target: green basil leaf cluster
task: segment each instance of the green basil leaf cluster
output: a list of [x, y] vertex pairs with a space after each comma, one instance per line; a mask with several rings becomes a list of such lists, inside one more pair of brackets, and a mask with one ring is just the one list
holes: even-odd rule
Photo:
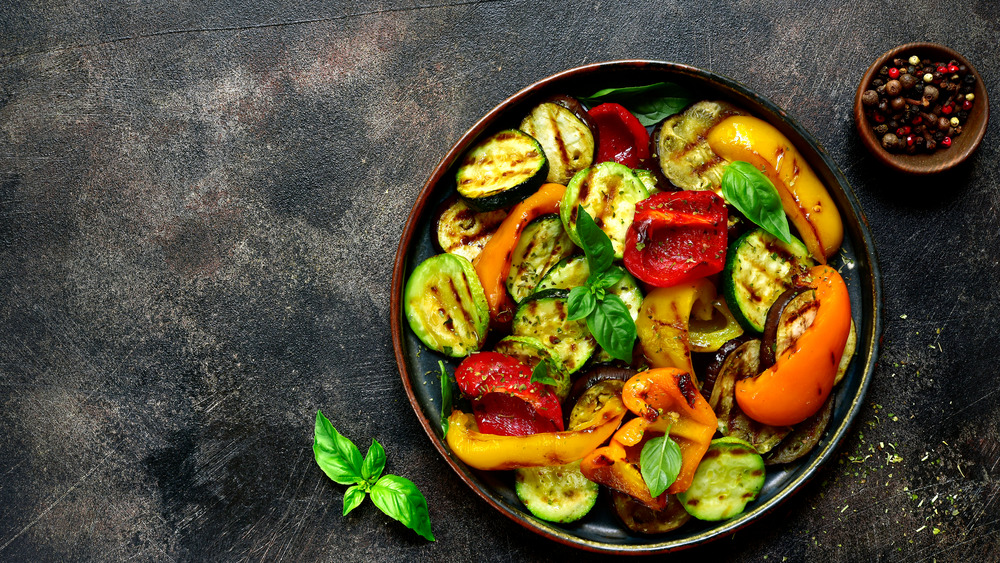
[[751, 221], [787, 244], [791, 244], [791, 236], [786, 216], [777, 190], [771, 181], [759, 170], [748, 162], [734, 161], [727, 166], [721, 181], [721, 189], [723, 197]]
[[396, 475], [382, 475], [386, 460], [385, 450], [374, 438], [366, 456], [362, 458], [360, 451], [350, 440], [339, 433], [321, 411], [317, 411], [313, 448], [316, 462], [326, 475], [339, 484], [351, 486], [345, 491], [343, 512], [345, 516], [362, 503], [366, 494], [370, 495], [374, 504], [384, 513], [402, 523], [429, 541], [435, 541], [431, 528], [429, 514], [425, 497], [413, 483], [407, 479]]
[[442, 437], [446, 437], [448, 432], [449, 424], [448, 420], [453, 408], [453, 391], [452, 378], [448, 375], [443, 362], [439, 360], [441, 393], [442, 398], [441, 415]]
[[651, 439], [644, 445], [640, 455], [640, 466], [642, 476], [653, 497], [658, 496], [677, 480], [682, 464], [682, 457], [679, 445], [666, 433], [665, 435]]
[[636, 328], [630, 312], [620, 297], [607, 292], [608, 288], [619, 282], [625, 274], [622, 268], [613, 264], [614, 252], [610, 239], [581, 205], [578, 209], [576, 230], [586, 256], [590, 273], [584, 285], [571, 289], [567, 301], [569, 320], [586, 319], [588, 328], [600, 346], [614, 358], [630, 363], [636, 335]]
[[617, 103], [627, 108], [645, 126], [655, 125], [664, 119], [679, 112], [692, 103], [693, 100], [685, 89], [674, 83], [666, 82], [660, 82], [643, 86], [601, 89], [590, 96], [578, 97], [579, 101], [590, 106], [611, 102]]

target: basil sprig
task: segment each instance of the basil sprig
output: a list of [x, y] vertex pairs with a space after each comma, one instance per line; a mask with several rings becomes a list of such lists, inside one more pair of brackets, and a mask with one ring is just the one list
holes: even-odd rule
[[599, 345], [613, 357], [627, 362], [631, 362], [636, 333], [635, 323], [627, 307], [620, 297], [606, 290], [620, 281], [626, 273], [621, 267], [613, 265], [614, 252], [610, 239], [581, 205], [578, 209], [576, 230], [587, 259], [590, 273], [584, 285], [571, 289], [567, 300], [569, 320], [586, 319], [587, 326]]
[[453, 406], [453, 391], [452, 378], [448, 375], [443, 362], [439, 360], [441, 393], [442, 398], [441, 415], [442, 437], [446, 437], [449, 426], [449, 419]]
[[651, 496], [656, 497], [663, 493], [667, 488], [675, 482], [679, 474], [682, 463], [682, 455], [678, 445], [667, 433], [665, 435], [648, 440], [642, 449], [640, 456], [640, 466], [643, 479], [650, 491]]
[[653, 125], [672, 115], [678, 113], [693, 101], [688, 91], [674, 83], [666, 82], [660, 82], [643, 86], [601, 89], [590, 96], [578, 97], [579, 101], [590, 106], [598, 105], [602, 103], [611, 102], [617, 103], [625, 107], [636, 116], [642, 125], [646, 126]]
[[787, 244], [792, 242], [787, 219], [777, 190], [771, 181], [759, 170], [751, 164], [743, 161], [734, 161], [727, 166], [721, 181], [721, 189], [723, 197], [751, 221]]
[[343, 516], [362, 504], [366, 494], [370, 495], [373, 502], [382, 512], [400, 522], [429, 541], [435, 541], [431, 528], [426, 499], [416, 486], [408, 479], [390, 474], [382, 475], [387, 457], [382, 446], [374, 438], [366, 456], [362, 458], [360, 451], [349, 439], [341, 435], [321, 412], [317, 410], [313, 448], [316, 462], [328, 477], [338, 484], [351, 485], [344, 494]]

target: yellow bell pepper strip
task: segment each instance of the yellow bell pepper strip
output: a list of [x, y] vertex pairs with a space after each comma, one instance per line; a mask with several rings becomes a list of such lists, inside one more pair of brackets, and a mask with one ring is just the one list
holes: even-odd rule
[[691, 345], [689, 335], [689, 324], [691, 316], [704, 320], [710, 319], [713, 313], [713, 301], [716, 297], [716, 288], [706, 277], [672, 286], [654, 289], [644, 299], [635, 323], [637, 335], [644, 355], [649, 365], [655, 368], [676, 367], [690, 374], [697, 385], [691, 361]]
[[483, 470], [502, 470], [529, 467], [567, 464], [580, 459], [605, 442], [618, 428], [627, 410], [619, 397], [612, 397], [586, 421], [574, 430], [559, 432], [549, 432], [520, 436], [506, 436], [485, 434], [478, 431], [474, 416], [455, 409], [449, 418], [449, 428], [447, 434], [447, 442], [452, 451], [458, 458], [471, 467]]
[[559, 212], [559, 205], [566, 188], [562, 184], [546, 183], [541, 186], [538, 191], [514, 207], [486, 244], [474, 262], [477, 273], [484, 288], [490, 311], [491, 320], [496, 324], [508, 324], [512, 318], [515, 305], [508, 295], [505, 284], [510, 270], [513, 254], [524, 228], [533, 220], [539, 216]]
[[815, 289], [818, 307], [815, 319], [794, 344], [782, 353], [773, 366], [756, 377], [742, 380], [736, 383], [735, 394], [738, 405], [747, 416], [761, 423], [774, 426], [794, 425], [806, 419], [820, 409], [831, 391], [851, 326], [850, 299], [844, 281], [835, 269], [822, 265], [811, 268], [807, 276], [807, 286]]
[[[686, 490], [690, 485], [698, 465], [708, 448], [717, 427], [717, 419], [711, 408], [692, 383], [689, 373], [677, 368], [660, 368], [638, 373], [625, 384], [622, 394], [624, 405], [639, 417], [626, 423], [614, 434], [609, 444], [586, 455], [581, 462], [581, 470], [587, 478], [632, 496], [653, 510], [662, 510], [666, 505], [666, 495]], [[666, 432], [679, 446], [683, 462], [677, 478], [665, 492], [657, 497], [652, 497], [642, 476], [639, 461], [643, 443]]]
[[704, 319], [694, 315], [689, 321], [689, 339], [692, 351], [699, 352], [715, 352], [727, 342], [742, 335], [744, 330], [729, 309], [723, 297], [717, 297], [712, 303], [713, 311], [710, 318]]
[[711, 130], [707, 137], [708, 144], [719, 157], [732, 161], [745, 161], [760, 169], [771, 181], [779, 193], [784, 211], [798, 231], [814, 259], [823, 264], [836, 252], [843, 240], [843, 225], [839, 212], [824, 185], [791, 142], [776, 128], [763, 120], [750, 116], [734, 116], [726, 119]]

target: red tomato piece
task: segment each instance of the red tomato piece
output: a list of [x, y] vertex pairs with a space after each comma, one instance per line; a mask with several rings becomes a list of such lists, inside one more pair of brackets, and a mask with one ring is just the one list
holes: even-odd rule
[[598, 129], [598, 146], [595, 164], [600, 162], [611, 161], [617, 162], [634, 169], [645, 167], [645, 163], [649, 156], [649, 135], [645, 128], [634, 115], [621, 105], [614, 103], [604, 103], [591, 109], [587, 112], [596, 124]]
[[637, 204], [633, 223], [627, 232], [624, 253], [624, 263], [628, 271], [646, 283], [659, 287], [665, 287], [711, 275], [723, 270], [726, 252], [728, 211], [722, 198], [710, 191], [661, 192]]
[[[461, 362], [455, 372], [456, 381], [462, 393], [476, 403], [482, 401], [489, 394], [507, 394], [528, 404], [537, 416], [548, 421], [559, 431], [564, 430], [562, 411], [558, 397], [547, 387], [543, 384], [531, 381], [532, 370], [517, 360], [496, 352], [480, 352], [471, 355]], [[487, 408], [490, 404], [503, 405], [498, 400], [492, 399], [486, 402]], [[477, 423], [480, 417], [477, 412]]]
[[473, 409], [479, 432], [489, 434], [511, 436], [522, 436], [540, 433], [561, 431], [552, 420], [539, 416], [537, 411], [527, 402], [519, 398], [506, 393], [487, 393], [479, 401], [474, 401]]

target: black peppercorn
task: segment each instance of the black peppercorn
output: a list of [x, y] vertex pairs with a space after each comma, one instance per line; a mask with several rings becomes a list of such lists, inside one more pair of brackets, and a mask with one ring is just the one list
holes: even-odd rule
[[875, 78], [871, 83], [872, 88], [876, 88], [880, 86], [884, 86], [885, 82], [882, 78]]
[[878, 105], [879, 98], [877, 92], [874, 90], [866, 90], [862, 96], [862, 103], [866, 106], [870, 107]]
[[902, 89], [902, 86], [899, 80], [889, 80], [885, 86], [885, 91], [887, 95], [894, 97], [899, 95]]
[[897, 96], [890, 101], [890, 105], [894, 111], [898, 112], [903, 110], [906, 106], [905, 100], [901, 97]]
[[916, 77], [908, 73], [900, 76], [899, 81], [901, 86], [904, 90], [907, 89], [913, 88], [917, 81]]

